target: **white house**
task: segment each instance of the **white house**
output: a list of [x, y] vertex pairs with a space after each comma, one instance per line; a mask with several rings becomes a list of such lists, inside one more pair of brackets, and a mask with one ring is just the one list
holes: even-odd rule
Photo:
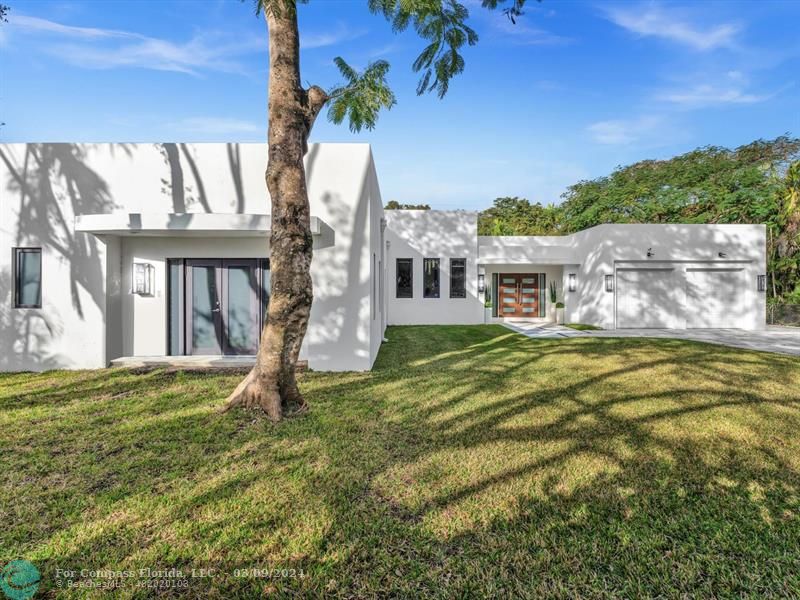
[[[0, 366], [0, 370], [102, 367], [121, 357], [253, 355], [269, 295], [269, 203], [264, 178], [265, 144], [95, 144], [37, 143], [0, 145]], [[566, 321], [593, 324], [607, 329], [631, 327], [666, 328], [725, 327], [761, 329], [765, 322], [765, 228], [761, 225], [602, 225], [565, 237], [478, 237], [477, 213], [462, 211], [384, 211], [370, 147], [364, 144], [312, 144], [306, 162], [314, 241], [314, 305], [301, 356], [316, 370], [368, 370], [376, 359], [386, 324], [468, 324], [517, 319], [546, 321], [555, 318], [548, 287], [555, 282]]]

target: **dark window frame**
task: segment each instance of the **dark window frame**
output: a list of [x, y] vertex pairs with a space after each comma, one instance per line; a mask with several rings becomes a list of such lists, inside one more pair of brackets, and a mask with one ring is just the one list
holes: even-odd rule
[[[396, 298], [404, 299], [413, 298], [413, 258], [396, 258]], [[399, 275], [401, 262], [403, 264], [408, 264], [409, 268], [409, 275], [410, 279], [408, 287], [400, 287], [400, 277]]]
[[[259, 332], [263, 331], [266, 321], [271, 289], [270, 258], [247, 259], [201, 259], [167, 258], [167, 266], [165, 276], [165, 285], [167, 301], [165, 306], [167, 326], [166, 331], [166, 347], [169, 356], [185, 356], [190, 354], [187, 350], [187, 332], [186, 296], [187, 290], [187, 261], [208, 260], [216, 260], [234, 263], [238, 261], [255, 261], [256, 285], [258, 289], [258, 306], [257, 311], [259, 326]], [[179, 267], [178, 289], [172, 288], [170, 275], [172, 266]], [[173, 321], [172, 313], [173, 301], [177, 302], [177, 323], [175, 323], [177, 339], [172, 339]], [[226, 354], [224, 351], [221, 355], [235, 356], [237, 354]]]
[[[441, 297], [441, 258], [427, 257], [429, 258], [423, 258], [423, 299], [437, 299]], [[429, 261], [435, 263], [435, 295], [428, 294], [427, 287], [427, 270], [426, 268]]]
[[[464, 299], [467, 297], [466, 290], [466, 286], [467, 282], [466, 278], [467, 266], [467, 258], [450, 258], [450, 267], [449, 280], [450, 284], [449, 297], [452, 299]], [[459, 295], [454, 295], [454, 267], [463, 269], [463, 273], [462, 288]]]
[[[180, 356], [185, 355], [184, 311], [185, 277], [185, 259], [167, 258], [166, 279], [165, 289], [167, 298], [166, 309], [167, 326], [166, 331], [166, 344], [168, 356]], [[173, 266], [178, 268], [177, 289], [173, 287], [171, 278]], [[173, 326], [177, 330], [173, 339]], [[173, 307], [178, 314], [173, 317]]]
[[[13, 270], [14, 300], [14, 308], [21, 309], [32, 309], [42, 308], [43, 284], [43, 264], [42, 247], [14, 247], [12, 250]], [[24, 304], [20, 302], [21, 288], [19, 277], [20, 277], [20, 259], [22, 254], [38, 254], [39, 258], [39, 282], [37, 303], [33, 304]]]

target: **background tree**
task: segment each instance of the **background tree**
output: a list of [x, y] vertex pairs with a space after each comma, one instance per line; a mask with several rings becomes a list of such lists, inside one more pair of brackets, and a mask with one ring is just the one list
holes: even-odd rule
[[778, 194], [779, 209], [775, 227], [772, 233], [773, 241], [769, 268], [771, 276], [773, 298], [800, 304], [800, 161], [796, 161], [787, 169], [782, 186]]
[[561, 229], [562, 211], [559, 207], [551, 205], [544, 206], [539, 203], [531, 203], [526, 199], [515, 197], [503, 197], [495, 199], [491, 208], [481, 212], [478, 221], [478, 235], [558, 235]]
[[770, 140], [758, 140], [734, 149], [711, 146], [702, 148], [665, 160], [647, 160], [615, 169], [610, 175], [572, 185], [563, 196], [564, 202], [558, 206], [535, 204], [519, 198], [497, 198], [492, 207], [482, 212], [479, 218], [479, 234], [484, 235], [546, 235], [570, 233], [605, 223], [764, 223], [767, 227], [767, 254], [770, 279], [769, 296], [772, 301], [800, 302], [800, 143], [800, 139], [786, 135]]
[[391, 200], [386, 204], [384, 208], [388, 210], [429, 210], [432, 208], [427, 204], [401, 204], [395, 200]]
[[[396, 101], [385, 80], [390, 66], [384, 61], [371, 62], [361, 74], [339, 57], [334, 60], [344, 80], [343, 84], [329, 91], [315, 85], [305, 88], [301, 84], [297, 0], [256, 0], [257, 14], [265, 15], [269, 37], [268, 160], [266, 179], [272, 205], [270, 243], [271, 275], [271, 294], [267, 317], [255, 366], [226, 400], [223, 410], [239, 405], [262, 408], [274, 422], [288, 413], [301, 412], [307, 407], [295, 379], [295, 367], [308, 322], [313, 295], [310, 267], [312, 255], [309, 206], [303, 161], [310, 133], [317, 117], [325, 105], [329, 104], [328, 118], [336, 124], [348, 119], [350, 130], [373, 129], [380, 110], [390, 108]], [[441, 98], [447, 93], [451, 79], [464, 70], [463, 47], [478, 43], [478, 35], [467, 23], [469, 12], [458, 0], [365, 0], [370, 11], [387, 19], [396, 33], [412, 28], [427, 44], [411, 66], [420, 76], [416, 93], [434, 92]], [[482, 6], [489, 9], [502, 8], [513, 22], [521, 15], [526, 0], [482, 0]]]

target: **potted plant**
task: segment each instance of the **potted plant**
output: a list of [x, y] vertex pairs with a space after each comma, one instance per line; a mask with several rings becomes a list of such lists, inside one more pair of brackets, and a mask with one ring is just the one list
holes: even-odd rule
[[549, 285], [549, 299], [550, 301], [548, 309], [548, 320], [555, 322], [557, 318], [557, 288], [555, 282], [551, 281]]
[[489, 285], [486, 285], [484, 299], [485, 297], [484, 306], [484, 323], [490, 323], [492, 319], [492, 298]]
[[556, 319], [557, 323], [563, 325], [564, 323], [564, 310], [565, 306], [563, 302], [558, 302], [555, 304], [557, 317]]

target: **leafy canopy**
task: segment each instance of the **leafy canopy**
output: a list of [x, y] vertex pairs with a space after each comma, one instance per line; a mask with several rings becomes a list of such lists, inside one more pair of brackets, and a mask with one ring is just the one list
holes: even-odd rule
[[[442, 99], [449, 89], [451, 79], [464, 71], [465, 61], [462, 53], [465, 47], [477, 45], [478, 35], [468, 24], [469, 12], [462, 0], [365, 0], [368, 10], [384, 17], [391, 25], [394, 33], [400, 33], [410, 28], [427, 43], [412, 65], [413, 72], [421, 74], [416, 89], [418, 95], [434, 92]], [[329, 104], [328, 119], [338, 125], [347, 118], [352, 132], [375, 128], [381, 109], [391, 109], [397, 101], [386, 80], [390, 65], [382, 60], [371, 63], [361, 72], [357, 72], [340, 56], [333, 59], [345, 81], [328, 92]], [[256, 13], [281, 15], [286, 11], [295, 11], [298, 3], [306, 4], [309, 0], [255, 0]], [[522, 15], [527, 0], [482, 0], [481, 7], [488, 9], [500, 9], [513, 22]]]
[[712, 146], [700, 148], [666, 160], [647, 160], [615, 169], [610, 175], [577, 183], [569, 187], [560, 206], [544, 206], [519, 198], [499, 198], [479, 216], [479, 235], [556, 235], [574, 232], [603, 223], [761, 223], [767, 225], [767, 245], [770, 298], [800, 303], [800, 139], [781, 136], [773, 140], [759, 140], [735, 149]]
[[396, 98], [386, 83], [386, 75], [389, 69], [388, 62], [381, 60], [370, 63], [362, 73], [358, 73], [340, 57], [336, 57], [334, 61], [340, 72], [345, 79], [346, 83], [330, 91], [329, 96], [331, 97], [328, 115], [329, 120], [336, 124], [340, 124], [347, 116], [350, 130], [356, 132], [364, 128], [371, 130], [375, 127], [379, 110], [383, 108], [390, 109], [396, 104]]
[[406, 204], [400, 203], [395, 200], [391, 200], [383, 207], [387, 210], [430, 210], [431, 207], [427, 204]]
[[479, 215], [478, 224], [479, 235], [556, 235], [560, 232], [561, 226], [562, 210], [558, 207], [552, 205], [544, 206], [539, 203], [531, 203], [526, 199], [515, 197], [503, 197], [495, 199], [493, 207], [484, 211]]
[[[419, 95], [434, 92], [442, 99], [449, 89], [451, 79], [464, 71], [465, 63], [462, 53], [465, 47], [477, 44], [479, 35], [468, 25], [469, 10], [458, 0], [366, 0], [371, 13], [382, 15], [392, 26], [393, 32], [398, 33], [412, 28], [427, 44], [412, 64], [413, 72], [421, 74], [415, 91]], [[328, 116], [329, 120], [338, 124], [348, 117], [350, 130], [356, 133], [363, 128], [371, 130], [375, 126], [381, 109], [390, 109], [397, 102], [386, 81], [390, 65], [384, 61], [373, 62], [361, 73], [356, 72], [340, 57], [335, 57], [335, 62], [346, 82], [330, 92], [332, 98]], [[504, 12], [513, 21], [523, 13], [522, 8], [527, 0], [511, 0], [510, 5]], [[503, 6], [509, 0], [483, 0], [482, 6], [491, 10]]]

